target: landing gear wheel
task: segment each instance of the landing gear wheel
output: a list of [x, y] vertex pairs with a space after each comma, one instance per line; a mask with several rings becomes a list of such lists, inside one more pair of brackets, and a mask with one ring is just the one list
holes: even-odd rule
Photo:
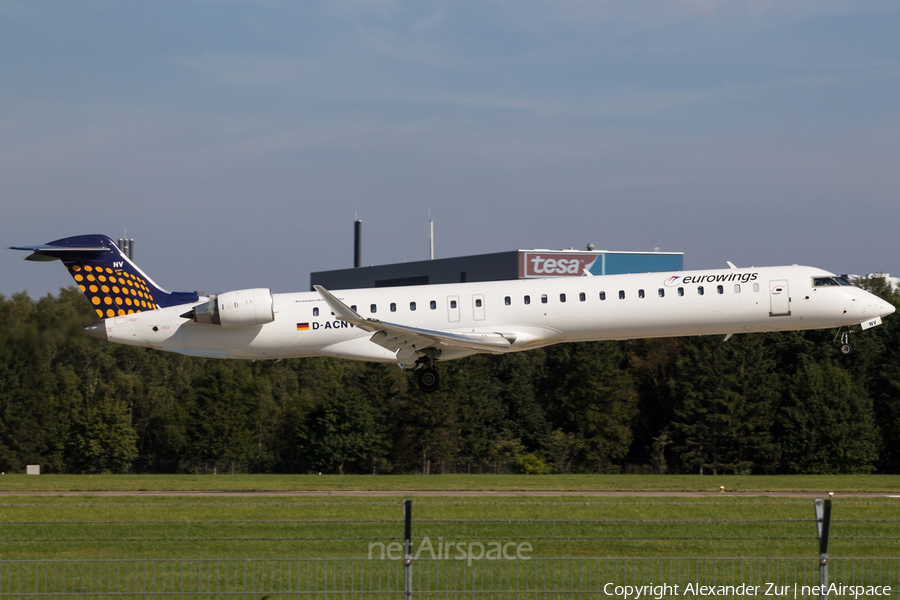
[[433, 368], [426, 368], [419, 373], [418, 378], [418, 385], [423, 392], [432, 393], [436, 391], [440, 384], [440, 378], [438, 372]]
[[841, 327], [838, 331], [835, 337], [835, 341], [839, 340], [840, 346], [840, 351], [842, 355], [848, 355], [852, 352], [852, 348], [849, 342], [852, 331], [850, 327]]

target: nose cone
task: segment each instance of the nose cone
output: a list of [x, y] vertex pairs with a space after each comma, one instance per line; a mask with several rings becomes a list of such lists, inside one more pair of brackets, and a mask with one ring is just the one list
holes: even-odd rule
[[84, 327], [84, 330], [87, 335], [100, 339], [104, 341], [108, 341], [106, 324], [104, 319], [90, 324]]
[[882, 317], [887, 316], [895, 312], [896, 311], [896, 307], [889, 303], [885, 303], [883, 310], [884, 311], [880, 313]]

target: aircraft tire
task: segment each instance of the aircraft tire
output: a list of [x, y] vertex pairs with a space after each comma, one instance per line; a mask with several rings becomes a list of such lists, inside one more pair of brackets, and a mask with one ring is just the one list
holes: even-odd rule
[[844, 355], [849, 355], [852, 351], [852, 347], [848, 344], [842, 344], [840, 347], [840, 352]]
[[418, 385], [423, 392], [432, 393], [438, 389], [440, 384], [440, 378], [438, 372], [432, 368], [426, 368], [418, 374]]

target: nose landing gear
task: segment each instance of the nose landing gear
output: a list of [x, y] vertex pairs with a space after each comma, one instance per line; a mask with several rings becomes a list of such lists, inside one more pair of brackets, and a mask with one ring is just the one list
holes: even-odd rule
[[852, 352], [852, 348], [849, 342], [849, 339], [851, 331], [849, 327], [841, 327], [838, 331], [835, 337], [835, 341], [840, 340], [840, 351], [844, 356], [848, 355]]

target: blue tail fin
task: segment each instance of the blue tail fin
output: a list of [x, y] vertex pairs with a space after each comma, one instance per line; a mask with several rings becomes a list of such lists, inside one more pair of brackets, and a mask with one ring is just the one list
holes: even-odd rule
[[25, 259], [40, 261], [61, 260], [101, 318], [106, 318], [194, 302], [200, 298], [197, 293], [169, 292], [160, 287], [137, 267], [117, 246], [109, 237], [102, 235], [83, 235], [57, 240], [41, 246], [12, 247], [18, 250], [29, 250], [34, 252]]

